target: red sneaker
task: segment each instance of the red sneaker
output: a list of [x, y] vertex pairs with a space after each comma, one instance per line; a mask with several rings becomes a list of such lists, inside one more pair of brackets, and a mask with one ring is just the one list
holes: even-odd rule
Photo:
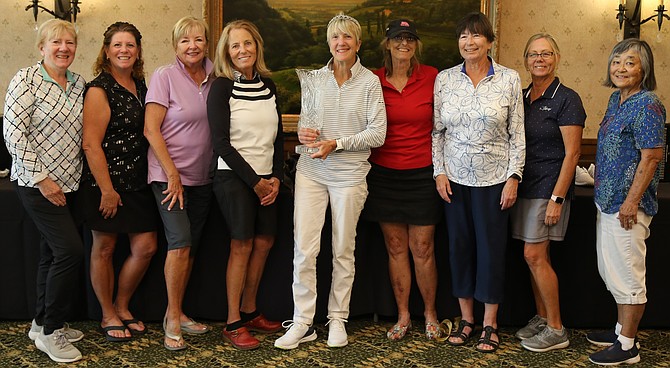
[[249, 330], [261, 333], [272, 333], [280, 331], [282, 328], [281, 322], [271, 321], [265, 318], [263, 314], [260, 315], [249, 321], [245, 323], [245, 327]]
[[228, 342], [236, 348], [242, 350], [249, 350], [253, 349], [258, 348], [260, 344], [259, 340], [250, 334], [248, 330], [244, 326], [232, 331], [228, 331], [224, 328], [222, 335], [223, 339]]

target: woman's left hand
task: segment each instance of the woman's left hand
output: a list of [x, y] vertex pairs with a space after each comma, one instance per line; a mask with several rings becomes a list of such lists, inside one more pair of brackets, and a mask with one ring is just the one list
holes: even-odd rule
[[314, 159], [317, 158], [324, 160], [337, 148], [337, 142], [334, 140], [329, 140], [325, 141], [318, 141], [314, 143], [306, 145], [309, 147], [315, 147], [320, 150], [313, 154], [310, 157]]
[[548, 200], [547, 209], [546, 208], [544, 223], [548, 226], [552, 226], [557, 224], [559, 220], [561, 215], [562, 205], [557, 203], [550, 199]]
[[510, 177], [507, 180], [502, 191], [500, 200], [501, 210], [505, 210], [511, 208], [514, 204], [516, 202], [517, 196], [518, 180], [514, 178]]
[[619, 210], [618, 217], [621, 227], [626, 230], [630, 230], [633, 226], [633, 225], [637, 223], [637, 218], [638, 204], [634, 203], [630, 203], [629, 201], [624, 201]]

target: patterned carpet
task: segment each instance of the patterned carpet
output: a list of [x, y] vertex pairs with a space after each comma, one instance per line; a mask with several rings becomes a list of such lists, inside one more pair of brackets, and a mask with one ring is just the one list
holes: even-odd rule
[[[424, 338], [422, 328], [415, 328], [400, 342], [387, 341], [385, 333], [392, 323], [386, 322], [376, 323], [368, 319], [351, 321], [347, 326], [349, 337], [349, 346], [333, 350], [327, 347], [325, 341], [328, 329], [321, 324], [317, 326], [318, 339], [314, 342], [302, 344], [299, 348], [291, 351], [283, 351], [273, 348], [273, 341], [282, 334], [259, 335], [262, 344], [259, 349], [252, 351], [238, 351], [220, 339], [221, 323], [213, 323], [215, 330], [203, 336], [185, 336], [189, 348], [181, 352], [170, 352], [162, 347], [162, 333], [158, 324], [149, 324], [149, 334], [126, 343], [108, 343], [97, 330], [97, 321], [74, 322], [72, 326], [85, 332], [86, 338], [74, 344], [84, 353], [84, 359], [69, 366], [76, 367], [314, 367], [553, 367], [589, 367], [588, 355], [598, 349], [585, 340], [586, 330], [572, 330], [570, 348], [546, 353], [533, 353], [524, 350], [513, 336], [514, 329], [501, 329], [502, 345], [496, 354], [485, 354], [475, 351], [474, 346], [452, 347], [444, 343], [430, 342]], [[0, 367], [49, 367], [62, 366], [52, 362], [46, 355], [37, 349], [27, 336], [30, 322], [2, 321], [0, 325]], [[646, 330], [639, 333], [641, 348], [641, 361], [636, 367], [670, 367], [670, 331]], [[415, 326], [420, 326], [421, 321], [414, 321]]]

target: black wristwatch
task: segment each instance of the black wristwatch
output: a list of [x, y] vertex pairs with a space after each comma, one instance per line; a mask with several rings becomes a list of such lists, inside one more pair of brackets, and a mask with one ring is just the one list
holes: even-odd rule
[[564, 197], [560, 197], [552, 194], [551, 199], [553, 201], [558, 204], [563, 204], [563, 203], [565, 199]]

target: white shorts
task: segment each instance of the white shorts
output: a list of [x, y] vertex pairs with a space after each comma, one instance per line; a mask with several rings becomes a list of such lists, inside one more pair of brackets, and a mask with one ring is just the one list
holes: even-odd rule
[[596, 247], [599, 273], [615, 300], [617, 304], [643, 304], [647, 303], [646, 290], [646, 266], [645, 262], [646, 256], [646, 245], [645, 240], [650, 234], [649, 226], [653, 217], [638, 209], [637, 222], [630, 231], [622, 228], [618, 218], [618, 212], [614, 214], [604, 214], [597, 205], [598, 209], [596, 225], [597, 236]]

